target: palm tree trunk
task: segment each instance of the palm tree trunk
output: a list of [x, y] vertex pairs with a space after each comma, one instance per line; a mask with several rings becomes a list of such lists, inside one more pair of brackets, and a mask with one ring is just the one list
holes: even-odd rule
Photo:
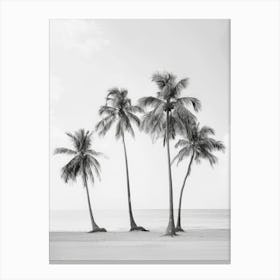
[[95, 230], [100, 228], [98, 226], [95, 222], [94, 217], [93, 219], [93, 215], [90, 199], [89, 192], [86, 178], [82, 179], [84, 180], [84, 185], [86, 189], [87, 197], [88, 204], [90, 216], [92, 227], [92, 231], [97, 231]]
[[185, 185], [187, 179], [191, 171], [191, 166], [193, 161], [194, 155], [194, 151], [193, 151], [188, 167], [188, 169], [184, 179], [182, 187], [180, 193], [179, 203], [178, 210], [178, 215], [177, 222], [175, 230], [178, 232], [179, 231], [184, 231], [181, 226], [181, 212], [182, 198]]
[[130, 185], [129, 176], [128, 163], [126, 147], [124, 136], [124, 134], [122, 134], [123, 145], [124, 149], [125, 160], [126, 168], [127, 186], [128, 204], [129, 211], [130, 223], [131, 229], [133, 229], [137, 228], [137, 225], [135, 221], [133, 216], [131, 202]]
[[165, 235], [169, 235], [172, 236], [176, 235], [175, 228], [174, 220], [173, 201], [173, 197], [172, 178], [171, 167], [170, 156], [169, 137], [169, 112], [167, 109], [166, 116], [166, 140], [167, 152], [168, 164], [169, 184], [169, 220]]

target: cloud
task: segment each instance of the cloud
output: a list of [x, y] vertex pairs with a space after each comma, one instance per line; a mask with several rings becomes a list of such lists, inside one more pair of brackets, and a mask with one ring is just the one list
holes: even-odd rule
[[53, 43], [57, 44], [66, 50], [74, 50], [82, 56], [86, 58], [90, 57], [93, 54], [100, 51], [106, 47], [110, 44], [109, 40], [104, 37], [104, 34], [101, 29], [94, 20], [54, 20], [51, 24], [51, 28]]

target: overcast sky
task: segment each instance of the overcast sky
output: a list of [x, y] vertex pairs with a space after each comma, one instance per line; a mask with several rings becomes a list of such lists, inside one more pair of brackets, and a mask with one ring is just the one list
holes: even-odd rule
[[[207, 161], [198, 165], [194, 165], [184, 193], [183, 208], [229, 208], [229, 26], [229, 20], [148, 20], [50, 20], [50, 120], [51, 140], [50, 145], [51, 153], [57, 146], [71, 147], [71, 143], [65, 133], [83, 128], [92, 130], [99, 119], [97, 112], [100, 105], [104, 104], [106, 94], [108, 89], [115, 86], [128, 89], [129, 95], [133, 102], [144, 96], [155, 95], [157, 88], [151, 81], [151, 75], [157, 71], [170, 71], [180, 78], [190, 77], [189, 87], [183, 91], [182, 96], [192, 96], [200, 99], [202, 103], [202, 110], [197, 116], [200, 123], [215, 128], [217, 139], [224, 141], [227, 149], [226, 153], [217, 153], [220, 162], [212, 169]], [[149, 135], [137, 132], [135, 139], [126, 135], [133, 207], [138, 209], [147, 208], [161, 209], [168, 208], [168, 180], [166, 150], [162, 147], [162, 140], [153, 144]], [[93, 207], [97, 209], [127, 209], [126, 180], [122, 142], [114, 139], [114, 130], [103, 138], [93, 135], [93, 148], [106, 154], [109, 158], [100, 160], [102, 167], [102, 180], [90, 188]], [[70, 160], [70, 156], [50, 154], [50, 205], [52, 210], [65, 209], [87, 209], [86, 195], [81, 182], [66, 184], [60, 178], [60, 168]], [[174, 204], [177, 208], [179, 193], [187, 167], [188, 161], [184, 161], [179, 166], [173, 165]], [[171, 152], [173, 157], [175, 152], [173, 140]]]

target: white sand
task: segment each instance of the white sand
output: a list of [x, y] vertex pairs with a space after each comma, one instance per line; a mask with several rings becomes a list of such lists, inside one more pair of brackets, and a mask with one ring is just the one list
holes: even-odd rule
[[230, 263], [230, 231], [227, 229], [191, 229], [186, 232], [180, 233], [176, 237], [162, 236], [162, 232], [157, 231], [147, 232], [118, 232], [96, 233], [68, 232], [50, 232], [50, 263], [148, 263]]

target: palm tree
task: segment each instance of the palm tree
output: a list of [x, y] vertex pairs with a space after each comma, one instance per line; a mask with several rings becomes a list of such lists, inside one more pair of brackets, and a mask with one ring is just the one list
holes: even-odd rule
[[126, 145], [125, 140], [125, 132], [130, 133], [133, 137], [135, 136], [134, 131], [132, 124], [133, 122], [138, 128], [140, 125], [140, 120], [135, 113], [143, 112], [139, 106], [135, 106], [131, 104], [131, 101], [128, 97], [128, 91], [125, 89], [113, 88], [108, 91], [106, 98], [106, 104], [99, 109], [99, 114], [102, 118], [97, 124], [95, 128], [99, 133], [99, 135], [104, 136], [110, 129], [115, 122], [116, 126], [115, 135], [116, 139], [121, 138], [123, 145], [125, 162], [126, 172], [127, 186], [128, 204], [130, 223], [130, 231], [147, 231], [143, 226], [137, 226], [133, 216], [131, 201], [130, 183], [129, 176], [128, 161]]
[[178, 215], [176, 227], [176, 232], [180, 231], [184, 231], [181, 226], [181, 213], [182, 199], [183, 193], [187, 178], [190, 174], [192, 164], [194, 160], [198, 163], [200, 163], [201, 159], [205, 159], [209, 161], [210, 165], [212, 166], [217, 163], [218, 159], [213, 153], [214, 150], [220, 151], [224, 151], [225, 147], [223, 143], [212, 138], [209, 136], [215, 134], [214, 130], [207, 126], [199, 127], [199, 123], [194, 123], [191, 127], [191, 129], [185, 130], [184, 139], [180, 139], [175, 146], [177, 148], [182, 147], [174, 158], [172, 162], [177, 161], [177, 165], [184, 159], [189, 156], [191, 156], [190, 159], [185, 177], [184, 176], [183, 184], [181, 188], [179, 202], [178, 211]]
[[142, 127], [146, 133], [150, 133], [154, 139], [161, 137], [163, 137], [163, 143], [167, 148], [168, 171], [169, 179], [169, 220], [165, 235], [176, 236], [173, 209], [173, 197], [172, 178], [170, 158], [170, 153], [169, 140], [170, 138], [174, 139], [177, 132], [182, 131], [184, 121], [190, 122], [196, 118], [188, 109], [190, 104], [197, 113], [201, 107], [200, 101], [198, 99], [191, 97], [180, 97], [181, 91], [187, 87], [188, 81], [188, 77], [177, 82], [176, 81], [176, 76], [170, 73], [155, 73], [152, 77], [152, 81], [156, 83], [159, 90], [156, 97], [150, 96], [141, 98], [138, 104], [142, 107], [148, 107], [153, 108], [145, 114], [143, 118]]
[[91, 232], [106, 232], [105, 228], [100, 228], [96, 223], [93, 217], [93, 214], [90, 199], [88, 187], [88, 180], [92, 180], [93, 185], [95, 180], [92, 170], [93, 169], [100, 180], [100, 164], [96, 158], [98, 156], [103, 155], [96, 151], [91, 148], [91, 137], [92, 133], [83, 129], [81, 129], [74, 133], [66, 133], [70, 138], [75, 149], [61, 148], [56, 148], [53, 154], [66, 154], [74, 156], [62, 169], [61, 177], [67, 184], [69, 180], [76, 181], [77, 177], [81, 176], [85, 190], [86, 188], [87, 199], [92, 228]]

